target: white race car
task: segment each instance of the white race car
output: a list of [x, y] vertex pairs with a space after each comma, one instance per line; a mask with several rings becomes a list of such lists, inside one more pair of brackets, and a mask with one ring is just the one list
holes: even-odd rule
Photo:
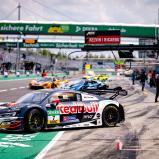
[[108, 99], [95, 95], [83, 92], [76, 91], [72, 90], [59, 90], [45, 89], [43, 90], [37, 91], [29, 93], [19, 99], [14, 103], [1, 103], [0, 110], [0, 121], [1, 121], [0, 125], [3, 130], [25, 130], [31, 132], [35, 132], [39, 131], [43, 129], [68, 128], [77, 127], [102, 126], [107, 126], [111, 127], [116, 125], [118, 123], [125, 120], [125, 116], [123, 106], [113, 99], [119, 95], [126, 95], [127, 93], [126, 91], [121, 89], [119, 90], [109, 90], [113, 95]]

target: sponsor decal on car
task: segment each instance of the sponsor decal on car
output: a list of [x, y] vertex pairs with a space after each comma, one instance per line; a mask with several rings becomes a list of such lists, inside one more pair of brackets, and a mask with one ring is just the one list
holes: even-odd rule
[[76, 120], [76, 118], [77, 120], [76, 115], [71, 115], [73, 116], [65, 116], [63, 117], [63, 121], [65, 121]]
[[83, 96], [83, 98], [95, 98], [92, 96]]
[[55, 115], [60, 115], [60, 111], [58, 110], [49, 110], [47, 111], [48, 115], [48, 116]]
[[83, 119], [92, 119], [94, 115], [85, 115], [84, 114]]
[[84, 94], [86, 95], [82, 95], [82, 97], [83, 101], [96, 100], [98, 100], [98, 98], [94, 96], [88, 95]]
[[68, 105], [59, 104], [56, 108], [57, 109], [60, 111], [60, 114], [76, 114], [77, 112], [79, 113], [83, 113], [81, 112], [86, 113], [94, 113], [98, 111], [98, 103], [96, 102], [92, 102], [88, 104], [83, 103], [79, 103], [73, 102], [72, 104]]
[[48, 115], [48, 124], [56, 124], [60, 123], [60, 111], [58, 110], [49, 110], [47, 111]]
[[48, 124], [59, 124], [60, 122], [60, 116], [58, 115], [54, 116], [48, 116]]

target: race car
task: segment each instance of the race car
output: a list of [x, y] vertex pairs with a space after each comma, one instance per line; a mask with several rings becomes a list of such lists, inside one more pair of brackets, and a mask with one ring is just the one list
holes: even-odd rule
[[105, 74], [99, 74], [101, 75], [97, 75], [93, 78], [94, 80], [105, 81], [109, 78], [109, 76]]
[[82, 77], [82, 79], [89, 80], [93, 79], [95, 77], [91, 75], [86, 75]]
[[73, 85], [70, 85], [69, 89], [72, 89], [78, 91], [84, 91], [84, 92], [91, 89], [92, 90], [93, 88], [94, 91], [99, 90], [104, 90], [110, 87], [109, 86], [109, 85], [105, 83], [99, 81], [93, 80], [81, 80], [80, 82]]
[[[29, 93], [25, 95], [20, 98], [14, 103], [1, 103], [0, 108], [0, 130], [23, 130], [27, 132], [37, 132], [46, 129], [69, 128], [77, 127], [102, 126], [114, 127], [116, 124], [125, 120], [124, 110], [122, 105], [112, 99], [106, 99], [100, 96], [89, 94], [87, 93], [70, 90], [43, 89]], [[126, 95], [126, 90], [121, 90], [119, 91], [114, 91], [113, 98], [120, 94], [122, 95]]]
[[31, 89], [35, 89], [33, 88], [37, 89], [40, 88], [38, 89], [42, 88], [40, 89], [54, 88], [60, 86], [63, 82], [64, 84], [68, 83], [68, 80], [64, 79], [65, 80], [60, 80], [56, 79], [53, 77], [42, 77], [44, 78], [36, 79], [35, 81], [35, 79], [31, 81], [30, 80], [29, 87]]

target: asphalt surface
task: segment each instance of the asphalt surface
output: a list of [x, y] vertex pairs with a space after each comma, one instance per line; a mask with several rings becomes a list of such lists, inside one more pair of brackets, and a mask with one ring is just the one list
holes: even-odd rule
[[5, 81], [0, 81], [0, 102], [16, 101], [14, 100], [16, 100], [23, 95], [24, 95], [29, 92], [30, 92], [32, 91], [28, 88], [28, 84], [30, 80], [26, 79], [28, 80], [21, 80]]
[[[124, 105], [126, 116], [126, 121], [116, 127], [110, 128], [104, 128], [100, 127], [98, 128], [76, 129], [67, 130], [63, 135], [45, 156], [45, 159], [52, 159], [50, 158], [59, 159], [67, 159], [71, 158], [82, 159], [118, 159], [158, 159], [159, 153], [159, 131], [158, 127], [159, 109], [159, 103], [154, 103], [154, 94], [155, 90], [152, 88], [150, 93], [147, 89], [143, 93], [141, 90], [141, 86], [137, 84], [134, 86], [131, 85], [131, 80], [118, 78], [116, 81], [111, 82], [112, 86], [121, 86], [127, 90], [128, 90], [128, 97], [119, 97], [117, 100]], [[121, 143], [124, 145], [120, 151], [117, 150], [117, 143]]]
[[[46, 159], [68, 159], [72, 158], [81, 159], [83, 158], [88, 159], [135, 159], [150, 159], [158, 159], [159, 153], [159, 131], [158, 127], [159, 111], [159, 102], [154, 104], [155, 93], [154, 95], [155, 90], [148, 87], [144, 92], [141, 91], [141, 87], [138, 83], [132, 86], [130, 81], [126, 78], [122, 78], [118, 77], [116, 80], [111, 82], [112, 87], [119, 86], [119, 85], [128, 90], [128, 95], [125, 97], [118, 97], [117, 100], [125, 107], [126, 121], [120, 124], [116, 127], [110, 128], [104, 128], [100, 127], [96, 128], [78, 129], [72, 129], [66, 130], [62, 136], [50, 150], [46, 154], [44, 157]], [[14, 101], [21, 96], [31, 91], [27, 87], [29, 80], [20, 80], [18, 81], [0, 81], [0, 102], [5, 101]], [[122, 149], [119, 152], [116, 147], [119, 140], [123, 145]]]

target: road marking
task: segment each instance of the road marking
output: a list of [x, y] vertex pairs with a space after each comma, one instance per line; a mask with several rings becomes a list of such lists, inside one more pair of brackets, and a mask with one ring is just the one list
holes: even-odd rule
[[122, 151], [154, 151], [159, 150], [159, 149], [154, 148], [154, 149], [149, 148], [151, 149], [144, 149], [140, 148], [138, 149], [122, 149]]
[[17, 90], [19, 88], [12, 88], [9, 90]]
[[6, 148], [15, 146], [20, 147], [32, 147], [30, 145], [19, 143], [17, 143], [13, 142], [15, 143], [11, 142], [0, 142], [0, 147], [6, 147]]
[[33, 159], [42, 159], [50, 149], [50, 147], [51, 149], [62, 135], [63, 135], [64, 131], [62, 131], [58, 133], [49, 143], [36, 157]]
[[10, 88], [9, 90], [5, 89], [7, 90], [0, 90], [0, 92], [5, 92], [10, 90], [10, 91], [16, 90], [19, 89], [24, 89], [29, 87], [27, 86], [25, 87], [14, 88]]
[[6, 92], [8, 90], [0, 90], [0, 92]]
[[24, 89], [26, 87], [19, 87], [19, 89]]

